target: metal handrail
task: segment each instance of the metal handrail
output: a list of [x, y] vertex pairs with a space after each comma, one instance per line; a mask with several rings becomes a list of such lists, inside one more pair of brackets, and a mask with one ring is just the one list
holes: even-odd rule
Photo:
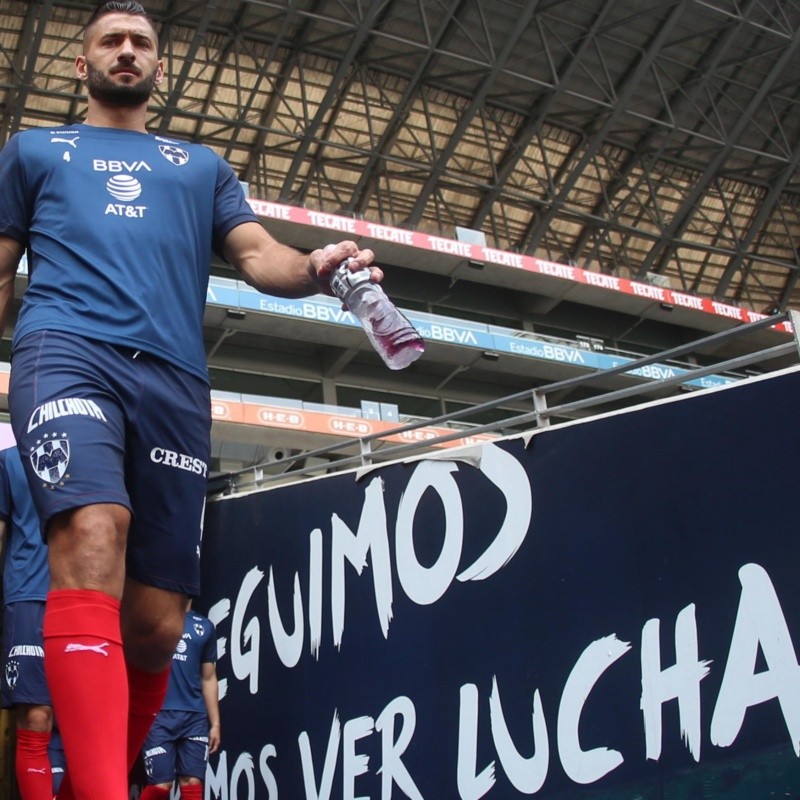
[[[377, 452], [372, 449], [372, 443], [419, 429], [438, 426], [521, 401], [530, 401], [533, 409], [492, 423], [470, 427], [467, 437], [500, 432], [522, 424], [548, 425], [553, 416], [565, 416], [651, 391], [654, 386], [667, 388], [680, 385], [707, 375], [767, 361], [793, 353], [800, 359], [800, 313], [791, 311], [745, 324], [654, 355], [643, 357], [613, 368], [555, 382], [529, 389], [430, 419], [418, 421], [387, 430], [353, 438], [270, 462], [265, 462], [212, 478], [209, 482], [209, 495], [225, 495], [284, 481], [342, 469], [373, 466]], [[576, 401], [548, 407], [545, 398], [554, 392], [589, 385], [601, 379], [628, 373], [652, 364], [779, 324], [786, 321], [793, 323], [794, 341], [731, 359], [706, 367], [692, 369], [689, 375], [683, 374], [654, 381], [643, 379], [639, 384]], [[385, 444], [379, 451], [381, 463], [411, 454], [420, 455], [439, 445], [465, 438], [465, 431], [458, 430], [423, 441], [400, 444]], [[311, 459], [338, 453], [351, 448], [357, 450], [357, 454], [338, 458], [326, 464], [314, 464], [286, 472], [264, 473], [265, 468], [290, 467], [301, 459]]]

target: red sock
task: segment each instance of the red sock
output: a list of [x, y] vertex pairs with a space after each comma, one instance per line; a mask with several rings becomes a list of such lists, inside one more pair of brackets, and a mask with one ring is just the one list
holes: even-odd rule
[[196, 783], [194, 784], [180, 784], [180, 794], [181, 800], [202, 800], [203, 796], [203, 783]]
[[72, 789], [70, 777], [68, 772], [65, 772], [59, 789], [56, 795], [56, 800], [75, 800], [74, 793]]
[[128, 770], [132, 769], [156, 715], [161, 708], [166, 694], [170, 671], [170, 667], [158, 673], [147, 673], [126, 663], [129, 689], [128, 750]]
[[139, 797], [139, 800], [167, 800], [170, 795], [170, 790], [157, 785], [147, 785], [142, 791]]
[[48, 753], [48, 747], [51, 736], [49, 732], [41, 732], [17, 729], [16, 734], [15, 769], [19, 793], [22, 800], [52, 800], [52, 782], [51, 769]]
[[48, 594], [44, 623], [44, 639], [46, 675], [64, 745], [69, 781], [58, 795], [65, 796], [70, 792], [83, 800], [128, 800], [126, 759], [128, 702], [128, 685], [120, 635], [119, 600], [98, 591], [69, 589], [52, 591]]

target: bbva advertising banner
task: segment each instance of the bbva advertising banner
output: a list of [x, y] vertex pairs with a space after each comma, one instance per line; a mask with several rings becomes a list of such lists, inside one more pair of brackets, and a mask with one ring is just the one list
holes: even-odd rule
[[206, 798], [261, 800], [477, 800], [481, 798], [742, 798], [797, 797], [800, 790], [800, 617], [798, 511], [800, 427], [797, 423], [800, 374], [792, 372], [446, 454], [210, 502], [205, 515], [202, 607], [216, 623], [220, 646], [222, 749], [209, 760]]

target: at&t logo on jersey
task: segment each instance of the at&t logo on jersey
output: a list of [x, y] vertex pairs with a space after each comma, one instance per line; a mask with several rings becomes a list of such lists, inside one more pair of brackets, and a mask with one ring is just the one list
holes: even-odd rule
[[190, 637], [184, 633], [182, 637], [177, 644], [175, 653], [173, 655], [173, 660], [185, 662], [187, 659], [186, 653], [188, 649], [185, 639]]
[[135, 200], [141, 195], [142, 189], [142, 185], [137, 179], [130, 175], [114, 175], [107, 181], [106, 186], [109, 193], [118, 200], [129, 202]]
[[144, 216], [147, 206], [131, 204], [141, 196], [143, 189], [142, 182], [131, 173], [152, 172], [152, 168], [144, 161], [134, 161], [94, 159], [92, 163], [94, 172], [112, 173], [106, 184], [106, 190], [117, 202], [108, 203], [104, 214], [132, 219], [139, 219]]

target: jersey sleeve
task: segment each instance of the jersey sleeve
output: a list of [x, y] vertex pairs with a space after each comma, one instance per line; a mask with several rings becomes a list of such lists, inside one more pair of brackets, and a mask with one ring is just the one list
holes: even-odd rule
[[12, 501], [7, 463], [7, 456], [8, 454], [6, 450], [0, 452], [0, 519], [7, 521], [11, 520], [12, 510]]
[[20, 153], [20, 143], [19, 134], [15, 134], [0, 151], [0, 222], [0, 235], [9, 237], [27, 246], [31, 215], [31, 205], [28, 199], [26, 176]]
[[227, 162], [218, 157], [217, 177], [215, 191], [214, 219], [212, 245], [214, 252], [221, 257], [224, 240], [227, 235], [234, 227], [245, 222], [258, 221], [257, 217], [248, 204], [242, 187], [233, 170]]
[[210, 620], [206, 620], [209, 632], [204, 642], [201, 657], [201, 663], [216, 663], [218, 657], [217, 648], [217, 639], [216, 630], [213, 624]]

